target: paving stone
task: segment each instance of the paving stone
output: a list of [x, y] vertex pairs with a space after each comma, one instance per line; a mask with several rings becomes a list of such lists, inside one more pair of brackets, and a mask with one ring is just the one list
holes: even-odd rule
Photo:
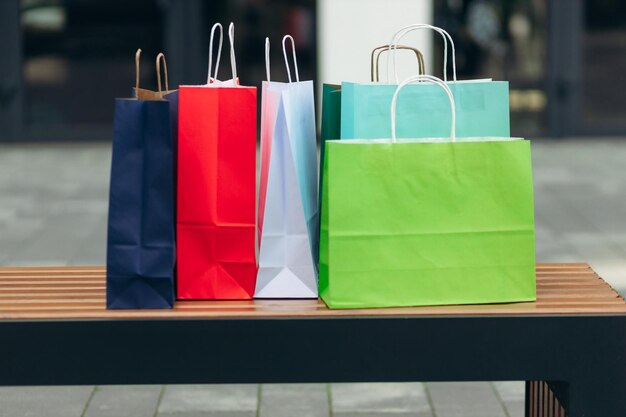
[[435, 383], [428, 383], [428, 391], [434, 406], [434, 414], [438, 417], [507, 417], [504, 409], [497, 397], [491, 385], [487, 382], [461, 382], [457, 383], [441, 382]]
[[506, 401], [504, 402], [507, 412], [507, 417], [525, 417], [525, 400], [512, 400], [510, 401]]
[[356, 413], [334, 413], [332, 417], [430, 417], [433, 415], [429, 412], [420, 412], [404, 413], [400, 413], [392, 412], [394, 413], [374, 412], [360, 412]]
[[97, 387], [86, 411], [85, 417], [153, 417], [156, 410], [162, 386], [156, 385], [149, 386], [99, 386]]
[[504, 404], [507, 411], [507, 417], [524, 417], [525, 413], [525, 383], [522, 381], [500, 381], [498, 382], [494, 382], [493, 385], [500, 399]]
[[60, 387], [0, 387], [0, 417], [81, 417], [87, 403], [93, 391], [94, 387], [90, 386], [82, 386], [78, 387], [70, 386], [62, 386]]
[[430, 409], [423, 383], [345, 383], [345, 384], [331, 384], [331, 399], [333, 414], [346, 413], [373, 412], [378, 413], [422, 413], [426, 416], [430, 416]]
[[[232, 385], [171, 385], [166, 387], [159, 409], [159, 416], [172, 415], [188, 413], [197, 413], [238, 412], [247, 415], [246, 413], [250, 413], [255, 414], [257, 409], [258, 385]], [[216, 416], [219, 414], [212, 414]]]
[[165, 413], [158, 413], [156, 417], [256, 417], [256, 411], [242, 412], [234, 412], [212, 411], [209, 412], [187, 412]]
[[596, 272], [606, 280], [617, 291], [624, 297], [626, 297], [626, 261], [615, 259], [605, 259], [601, 260], [594, 260], [590, 262]]
[[261, 400], [259, 417], [328, 417], [329, 415], [329, 409], [328, 386], [325, 384], [264, 384], [261, 390]]

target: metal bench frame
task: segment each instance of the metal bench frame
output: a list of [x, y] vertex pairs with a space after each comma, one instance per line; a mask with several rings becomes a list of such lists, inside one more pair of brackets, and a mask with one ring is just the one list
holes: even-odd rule
[[488, 316], [480, 315], [439, 316], [369, 315], [338, 317], [285, 317], [102, 319], [29, 320], [0, 318], [0, 385], [190, 384], [213, 383], [280, 383], [418, 381], [485, 381], [514, 380], [535, 381], [527, 383], [526, 415], [534, 417], [626, 417], [626, 318], [625, 314], [589, 314]]

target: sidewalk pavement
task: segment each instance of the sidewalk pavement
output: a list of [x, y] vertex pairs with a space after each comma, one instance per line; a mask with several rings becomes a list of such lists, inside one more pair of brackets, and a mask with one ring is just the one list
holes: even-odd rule
[[[466, 382], [458, 383], [324, 384], [300, 385], [219, 385], [56, 387], [0, 387], [0, 417], [34, 416], [58, 417], [155, 417], [280, 417], [284, 416], [315, 417], [521, 417], [523, 413], [523, 382]], [[103, 265], [105, 257], [107, 199], [110, 162], [110, 145], [102, 143], [73, 144], [0, 144], [0, 266], [47, 265]], [[624, 164], [626, 157], [626, 139], [589, 139], [583, 140], [546, 140], [533, 142], [536, 223], [537, 261], [558, 262], [587, 261], [622, 294], [626, 295], [626, 179]]]

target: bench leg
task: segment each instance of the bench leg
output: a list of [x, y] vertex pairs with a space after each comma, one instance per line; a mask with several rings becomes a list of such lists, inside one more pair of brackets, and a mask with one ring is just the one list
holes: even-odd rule
[[525, 417], [568, 417], [563, 406], [553, 390], [547, 382], [543, 381], [526, 381], [525, 408]]
[[609, 378], [605, 375], [569, 383], [550, 383], [543, 381], [526, 381], [525, 417], [626, 417], [626, 375], [619, 378]]

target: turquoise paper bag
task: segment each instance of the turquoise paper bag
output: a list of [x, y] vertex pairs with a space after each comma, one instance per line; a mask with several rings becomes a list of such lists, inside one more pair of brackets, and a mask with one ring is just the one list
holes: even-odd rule
[[[508, 82], [480, 80], [452, 82], [447, 83], [454, 97], [457, 120], [457, 137], [510, 137]], [[395, 84], [384, 84], [343, 82], [341, 97], [341, 139], [362, 139], [389, 138], [391, 135], [389, 122], [390, 114], [389, 104], [397, 87]], [[413, 138], [444, 137], [448, 134], [447, 128], [450, 118], [450, 107], [446, 97], [441, 94], [436, 85], [421, 83], [407, 86], [398, 102], [397, 127], [397, 138]]]
[[[443, 29], [427, 24], [413, 24], [399, 30], [392, 38], [389, 49], [393, 52], [390, 57], [395, 65], [395, 50], [403, 36], [412, 31], [420, 29], [433, 30], [441, 35], [444, 41], [444, 78], [454, 97], [456, 116], [456, 137], [510, 137], [508, 82], [486, 79], [457, 81], [454, 44], [450, 35]], [[389, 105], [399, 83], [396, 71], [395, 84], [354, 83], [346, 82], [342, 83], [341, 109], [341, 139], [364, 139], [387, 138], [391, 136], [389, 121], [390, 117]], [[399, 100], [396, 126], [398, 138], [414, 138], [445, 137], [447, 126], [451, 113], [447, 98], [441, 94], [436, 85], [423, 83], [407, 86]], [[446, 76], [448, 42], [451, 47], [453, 81], [447, 82]], [[390, 79], [390, 64], [388, 63], [387, 74]]]

